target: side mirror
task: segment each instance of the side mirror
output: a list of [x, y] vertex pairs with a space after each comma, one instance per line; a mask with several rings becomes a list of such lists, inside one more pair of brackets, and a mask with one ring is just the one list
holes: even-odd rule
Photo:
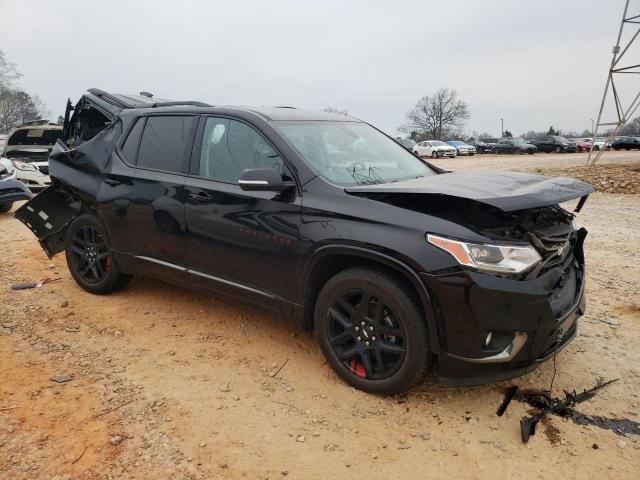
[[259, 168], [257, 169], [246, 169], [242, 171], [238, 183], [243, 191], [263, 191], [282, 192], [291, 189], [295, 187], [295, 182], [283, 180], [281, 172], [278, 168]]

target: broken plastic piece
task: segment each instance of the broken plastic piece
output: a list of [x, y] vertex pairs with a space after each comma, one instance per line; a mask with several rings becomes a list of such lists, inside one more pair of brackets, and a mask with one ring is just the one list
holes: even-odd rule
[[506, 390], [504, 399], [496, 412], [497, 416], [501, 417], [505, 412], [517, 391], [518, 387], [514, 385], [510, 387]]

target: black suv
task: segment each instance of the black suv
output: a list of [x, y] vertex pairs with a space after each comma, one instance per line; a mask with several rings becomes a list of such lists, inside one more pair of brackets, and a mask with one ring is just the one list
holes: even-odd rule
[[573, 153], [577, 152], [577, 144], [575, 141], [567, 139], [565, 137], [553, 135], [554, 136], [548, 136], [543, 140], [535, 141], [535, 144], [540, 152], [544, 152], [549, 153], [553, 152], [558, 153]]
[[538, 148], [534, 145], [521, 138], [503, 138], [496, 144], [494, 148], [494, 152], [499, 154], [503, 153], [526, 154], [533, 154], [537, 152]]
[[519, 173], [447, 172], [421, 160], [374, 127], [350, 117], [286, 108], [213, 107], [197, 102], [160, 101], [149, 94], [117, 95], [91, 88], [74, 107], [68, 104], [63, 137], [50, 154], [51, 187], [21, 207], [15, 215], [35, 233], [49, 257], [64, 250], [72, 276], [83, 289], [100, 295], [123, 288], [135, 273], [256, 303], [295, 320], [305, 329], [313, 329], [329, 365], [348, 383], [367, 392], [396, 393], [410, 388], [435, 361], [439, 378], [448, 383], [475, 384], [520, 375], [554, 354], [576, 335], [576, 320], [585, 311], [583, 244], [586, 231], [573, 229], [573, 214], [558, 206], [559, 202], [581, 198], [577, 211], [594, 188], [580, 181]]

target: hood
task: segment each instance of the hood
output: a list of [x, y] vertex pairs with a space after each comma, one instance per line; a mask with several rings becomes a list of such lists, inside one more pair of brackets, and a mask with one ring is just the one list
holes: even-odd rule
[[553, 205], [574, 199], [585, 197], [596, 190], [590, 185], [581, 181], [564, 177], [548, 177], [516, 172], [452, 172], [391, 183], [348, 187], [344, 189], [347, 193], [359, 195], [374, 194], [401, 194], [457, 197], [492, 206], [506, 212]]

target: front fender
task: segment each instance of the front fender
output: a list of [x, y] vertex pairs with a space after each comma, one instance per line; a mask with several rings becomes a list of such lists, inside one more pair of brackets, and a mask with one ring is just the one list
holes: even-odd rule
[[298, 305], [305, 305], [305, 296], [311, 283], [312, 275], [319, 263], [332, 257], [345, 256], [355, 257], [381, 264], [398, 272], [412, 284], [419, 296], [423, 309], [429, 333], [431, 352], [437, 355], [440, 351], [440, 334], [434, 309], [429, 292], [417, 273], [405, 263], [385, 253], [357, 246], [347, 245], [324, 245], [315, 250], [307, 259], [302, 269], [302, 273], [298, 291]]

